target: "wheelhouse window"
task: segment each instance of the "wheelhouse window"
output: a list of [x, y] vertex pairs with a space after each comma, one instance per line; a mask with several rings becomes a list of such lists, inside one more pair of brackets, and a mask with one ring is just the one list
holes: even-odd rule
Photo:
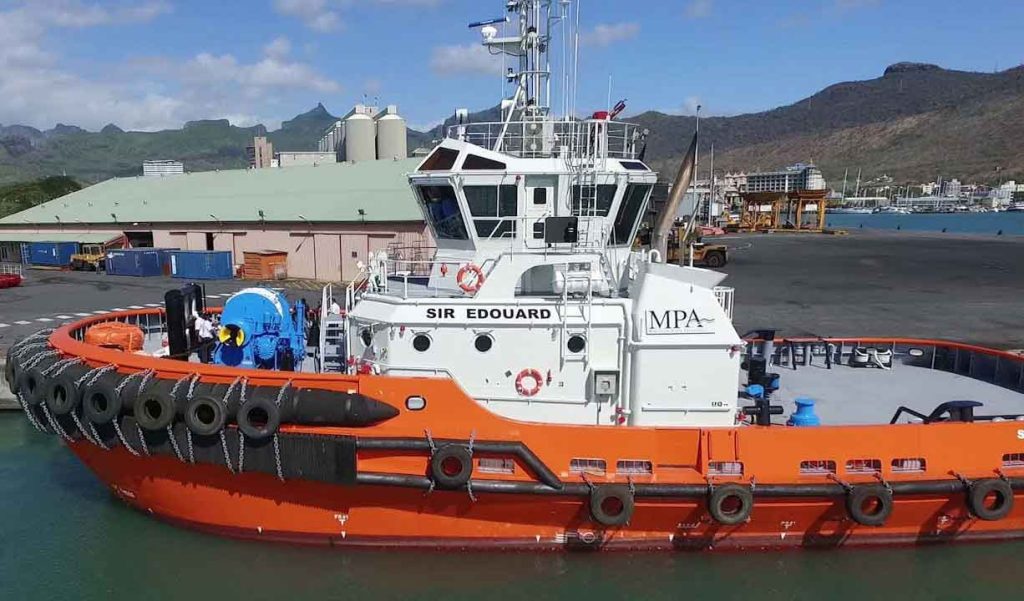
[[420, 168], [421, 171], [447, 171], [452, 169], [458, 156], [459, 152], [450, 148], [438, 147], [428, 157], [423, 163]]
[[513, 237], [516, 233], [516, 222], [518, 202], [518, 188], [514, 185], [501, 185], [499, 186], [463, 186], [467, 204], [478, 237], [483, 238]]
[[506, 164], [498, 161], [476, 155], [468, 154], [464, 162], [462, 168], [465, 170], [498, 170], [502, 171], [506, 170]]
[[614, 201], [617, 186], [613, 184], [602, 184], [595, 186], [581, 186], [577, 185], [572, 187], [572, 210], [574, 215], [583, 216], [607, 216]]
[[640, 217], [648, 196], [652, 188], [651, 184], [629, 184], [626, 189], [621, 205], [615, 219], [610, 238], [609, 245], [623, 245], [632, 243], [631, 237], [635, 229], [636, 223]]
[[420, 199], [424, 207], [424, 212], [429, 222], [439, 239], [458, 240], [468, 240], [468, 231], [459, 207], [454, 190], [451, 186], [444, 185], [436, 186], [418, 186], [417, 188]]

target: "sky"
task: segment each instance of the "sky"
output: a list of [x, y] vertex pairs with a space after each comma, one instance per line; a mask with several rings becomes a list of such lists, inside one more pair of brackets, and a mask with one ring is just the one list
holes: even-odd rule
[[[488, 56], [468, 22], [504, 16], [502, 0], [0, 0], [0, 124], [26, 124], [46, 130], [61, 122], [96, 130], [110, 122], [134, 131], [175, 128], [192, 119], [226, 118], [236, 125], [265, 124], [272, 128], [321, 102], [335, 114], [343, 114], [357, 101], [396, 104], [413, 128], [426, 129], [462, 107], [477, 110], [497, 104], [503, 91], [501, 59]], [[649, 110], [688, 115], [700, 103], [703, 114], [729, 115], [765, 110], [792, 103], [836, 82], [877, 78], [887, 65], [901, 61], [927, 62], [954, 69], [992, 72], [1024, 63], [1024, 47], [1019, 43], [1024, 15], [1023, 1], [897, 0], [578, 0], [580, 8], [580, 55], [576, 107], [580, 114], [604, 108], [609, 97], [627, 99], [627, 115]]]

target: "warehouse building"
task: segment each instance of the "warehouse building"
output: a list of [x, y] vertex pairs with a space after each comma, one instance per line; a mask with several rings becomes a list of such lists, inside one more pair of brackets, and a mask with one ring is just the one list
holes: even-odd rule
[[385, 249], [401, 249], [407, 258], [426, 257], [433, 244], [405, 175], [415, 169], [419, 158], [298, 166], [287, 169], [257, 169], [188, 173], [174, 177], [139, 177], [111, 179], [0, 220], [0, 260], [18, 261], [25, 243], [59, 241], [199, 250], [231, 250], [234, 265], [243, 265], [245, 251], [277, 250], [286, 252], [288, 277], [347, 282], [358, 274], [357, 261], [365, 262], [370, 252]]

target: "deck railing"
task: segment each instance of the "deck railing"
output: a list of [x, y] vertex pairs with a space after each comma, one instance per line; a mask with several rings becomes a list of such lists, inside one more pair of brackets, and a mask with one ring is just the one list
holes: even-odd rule
[[463, 141], [519, 158], [544, 158], [557, 157], [570, 159], [612, 158], [633, 160], [637, 159], [643, 133], [638, 125], [624, 122], [593, 119], [589, 120], [545, 120], [502, 122], [483, 122], [449, 126], [446, 137]]

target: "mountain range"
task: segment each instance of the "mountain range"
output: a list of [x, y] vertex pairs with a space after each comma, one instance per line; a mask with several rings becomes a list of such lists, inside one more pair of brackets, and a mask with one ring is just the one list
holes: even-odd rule
[[[887, 173], [898, 182], [927, 181], [939, 176], [989, 182], [1011, 178], [1024, 179], [1024, 66], [993, 73], [956, 71], [921, 63], [896, 63], [875, 79], [838, 83], [796, 103], [766, 111], [733, 116], [716, 116], [701, 118], [701, 170], [707, 170], [708, 148], [714, 142], [716, 172], [775, 169], [797, 162], [815, 162], [834, 185], [848, 168], [852, 174], [861, 169], [865, 180]], [[255, 135], [268, 135], [276, 150], [313, 150], [324, 131], [338, 119], [321, 104], [268, 132], [265, 126], [237, 127], [224, 120], [189, 121], [182, 129], [153, 132], [127, 132], [111, 124], [94, 133], [64, 123], [45, 131], [21, 125], [0, 126], [0, 184], [65, 174], [89, 184], [109, 177], [138, 175], [144, 159], [181, 159], [190, 171], [245, 167], [245, 149]], [[686, 149], [695, 126], [695, 117], [649, 111], [628, 118], [650, 130], [646, 158], [655, 167], [671, 175]], [[409, 131], [409, 151], [439, 138], [451, 119], [427, 132]], [[471, 115], [470, 120], [497, 120], [498, 112], [496, 106]]]

